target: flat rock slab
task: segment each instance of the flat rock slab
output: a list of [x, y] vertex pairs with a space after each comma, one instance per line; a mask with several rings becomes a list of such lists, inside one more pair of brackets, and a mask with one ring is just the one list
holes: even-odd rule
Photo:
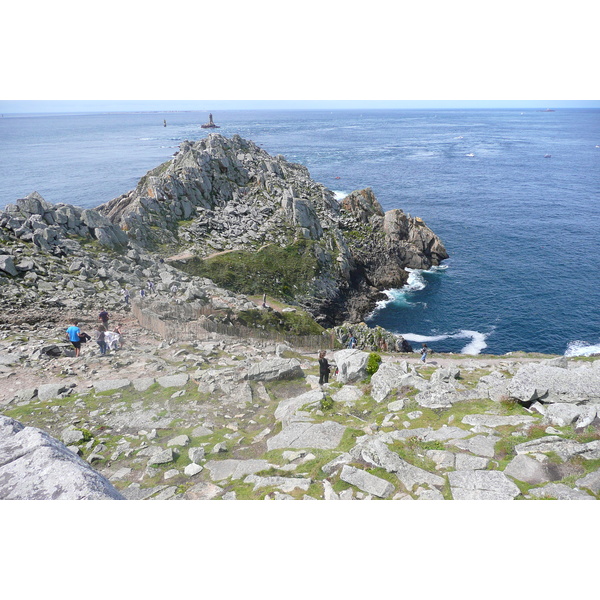
[[525, 454], [519, 454], [510, 462], [504, 470], [504, 473], [515, 479], [534, 485], [538, 485], [552, 480], [552, 476], [548, 468], [544, 464]]
[[63, 383], [61, 384], [44, 384], [39, 386], [37, 394], [40, 401], [47, 401], [58, 397], [69, 389], [69, 387]]
[[600, 494], [600, 469], [596, 471], [591, 473], [580, 479], [575, 482], [578, 487], [586, 488], [596, 494]]
[[125, 499], [108, 480], [92, 469], [88, 463], [81, 459], [63, 444], [39, 429], [25, 426], [11, 418], [0, 416], [0, 499], [13, 500], [36, 500], [59, 499], [63, 500], [102, 499]]
[[365, 492], [382, 498], [386, 498], [394, 492], [394, 486], [389, 482], [381, 478], [375, 476], [363, 470], [345, 464], [340, 475], [341, 480], [354, 486]]
[[455, 460], [455, 466], [456, 470], [477, 470], [486, 469], [489, 463], [491, 461], [487, 458], [469, 455], [471, 454], [457, 453]]
[[535, 498], [553, 498], [559, 500], [594, 500], [595, 498], [586, 492], [581, 490], [573, 489], [563, 484], [552, 483], [543, 487], [531, 489], [529, 490], [529, 494]]
[[267, 440], [267, 448], [270, 450], [281, 448], [304, 448], [333, 449], [337, 448], [341, 440], [346, 429], [343, 425], [331, 421], [327, 421], [319, 424], [315, 424], [303, 422], [296, 422], [283, 429], [280, 433]]
[[455, 500], [512, 500], [520, 494], [519, 488], [507, 477], [501, 471], [467, 470], [461, 471], [448, 472], [448, 479], [450, 484], [452, 495]]
[[313, 480], [304, 478], [291, 478], [272, 476], [274, 477], [262, 477], [255, 475], [249, 475], [244, 479], [244, 483], [250, 483], [254, 485], [254, 491], [264, 487], [276, 487], [284, 492], [291, 492], [295, 489], [300, 489], [304, 491], [307, 491]]
[[501, 438], [497, 436], [485, 435], [478, 435], [468, 439], [453, 440], [449, 443], [459, 448], [470, 452], [476, 455], [492, 458], [494, 455], [494, 449], [496, 444]]
[[156, 380], [159, 385], [164, 388], [175, 387], [184, 387], [187, 383], [189, 379], [189, 375], [186, 373], [179, 374], [158, 377]]
[[135, 410], [115, 414], [111, 414], [106, 417], [106, 424], [113, 428], [120, 429], [124, 428], [136, 431], [140, 429], [161, 429], [168, 428], [170, 424], [173, 420], [172, 416], [157, 417], [157, 411], [149, 410]]
[[131, 500], [144, 500], [151, 497], [167, 488], [166, 484], [154, 487], [148, 488], [141, 488], [140, 483], [133, 483], [123, 491], [123, 495], [126, 499]]
[[135, 390], [141, 392], [145, 391], [155, 383], [155, 378], [151, 377], [144, 378], [140, 378], [132, 380], [132, 384]]
[[314, 406], [325, 398], [325, 394], [320, 390], [312, 390], [299, 396], [283, 400], [280, 402], [274, 414], [275, 418], [280, 421], [286, 426], [292, 421], [294, 416], [301, 407], [306, 406]]
[[[111, 391], [121, 389], [127, 387], [131, 384], [131, 380], [123, 378], [123, 379], [108, 380], [100, 381], [94, 383], [94, 389], [96, 393]], [[39, 396], [39, 390], [38, 393]]]
[[210, 471], [212, 480], [217, 481], [221, 481], [228, 478], [235, 479], [240, 479], [248, 475], [251, 475], [269, 468], [271, 466], [267, 460], [259, 459], [242, 460], [232, 459], [218, 461], [209, 461], [203, 466]]
[[363, 441], [357, 444], [350, 452], [352, 456], [367, 463], [382, 468], [391, 473], [395, 473], [399, 480], [408, 490], [412, 490], [415, 485], [427, 484], [429, 486], [443, 486], [445, 482], [445, 478], [410, 464], [393, 451], [389, 449], [381, 439], [366, 437]]
[[358, 388], [350, 385], [346, 385], [336, 393], [332, 397], [333, 401], [342, 403], [346, 405], [352, 405], [363, 396], [363, 392]]
[[552, 452], [556, 453], [561, 459], [566, 461], [577, 455], [579, 455], [589, 460], [600, 458], [600, 440], [585, 443], [581, 443], [555, 436], [548, 436], [517, 445], [515, 448], [517, 454], [547, 453]]
[[187, 490], [183, 496], [184, 499], [199, 500], [209, 500], [214, 498], [223, 493], [224, 489], [210, 482], [200, 482]]
[[523, 415], [501, 416], [497, 415], [475, 414], [467, 415], [462, 419], [462, 423], [469, 425], [494, 428], [508, 425], [513, 426], [530, 423], [537, 421], [538, 420], [534, 417]]

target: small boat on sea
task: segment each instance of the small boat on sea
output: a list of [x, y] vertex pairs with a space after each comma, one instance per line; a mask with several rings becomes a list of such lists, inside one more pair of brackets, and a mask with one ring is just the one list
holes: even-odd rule
[[209, 114], [209, 122], [202, 125], [201, 124], [201, 128], [220, 128], [219, 126], [215, 125], [212, 114]]
[[469, 153], [464, 156], [468, 157], [473, 157], [475, 156], [474, 153]]
[[545, 153], [544, 158], [551, 158], [552, 155], [550, 154], [546, 154]]

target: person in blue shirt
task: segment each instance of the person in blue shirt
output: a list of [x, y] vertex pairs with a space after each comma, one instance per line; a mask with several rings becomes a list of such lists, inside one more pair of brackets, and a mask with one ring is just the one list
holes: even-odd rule
[[73, 320], [71, 325], [66, 331], [66, 335], [67, 339], [71, 342], [75, 349], [75, 356], [78, 357], [80, 356], [80, 350], [81, 344], [80, 337], [81, 331], [78, 325], [78, 320]]

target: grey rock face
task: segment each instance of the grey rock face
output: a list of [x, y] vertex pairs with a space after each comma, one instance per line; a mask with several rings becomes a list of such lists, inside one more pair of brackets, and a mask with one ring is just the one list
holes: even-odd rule
[[303, 422], [296, 422], [283, 429], [280, 433], [272, 437], [267, 440], [267, 446], [268, 450], [280, 448], [304, 448], [335, 449], [339, 444], [346, 428], [342, 425], [331, 421], [327, 421], [319, 424], [315, 424]]
[[400, 385], [400, 378], [407, 373], [402, 366], [394, 363], [382, 363], [371, 379], [372, 388], [371, 395], [376, 402], [380, 402], [386, 399], [389, 393]]
[[267, 460], [260, 459], [240, 460], [232, 459], [227, 460], [215, 461], [209, 461], [203, 466], [210, 471], [212, 480], [218, 482], [230, 478], [234, 480], [243, 478], [248, 475], [252, 475], [261, 471], [268, 469], [270, 466]]
[[454, 471], [448, 473], [448, 478], [451, 488], [452, 495], [455, 500], [511, 500], [517, 497], [520, 493], [520, 489], [501, 472], [497, 471], [469, 470], [467, 471]]
[[394, 490], [394, 486], [389, 482], [366, 472], [348, 465], [344, 465], [339, 479], [357, 487], [364, 492], [383, 498], [385, 498], [392, 494]]
[[189, 375], [185, 373], [181, 373], [181, 374], [159, 377], [156, 380], [159, 385], [164, 388], [175, 387], [184, 387], [187, 383], [189, 379]]
[[570, 488], [563, 484], [551, 483], [542, 487], [529, 490], [529, 494], [535, 498], [554, 498], [558, 500], [595, 500], [590, 494], [580, 490]]
[[395, 473], [400, 481], [409, 491], [416, 485], [443, 486], [445, 481], [442, 477], [410, 464], [401, 458], [394, 452], [389, 449], [384, 442], [376, 438], [365, 437], [364, 439], [360, 439], [357, 444], [350, 452], [351, 455], [368, 463], [382, 468], [391, 473]]
[[131, 380], [124, 378], [120, 379], [99, 381], [95, 382], [94, 387], [96, 393], [111, 391], [124, 388], [131, 384]]
[[505, 468], [504, 473], [520, 481], [536, 485], [552, 480], [551, 474], [546, 466], [533, 458], [526, 455], [517, 455]]
[[581, 443], [555, 436], [548, 436], [541, 438], [532, 440], [516, 446], [515, 451], [519, 454], [534, 454], [538, 453], [542, 454], [551, 452], [555, 453], [564, 461], [568, 460], [577, 455], [581, 455], [583, 458], [590, 459], [600, 458], [600, 441], [594, 441], [586, 443]]
[[578, 487], [587, 488], [595, 494], [600, 494], [600, 469], [579, 479], [575, 482]]
[[27, 427], [8, 417], [0, 416], [0, 499], [13, 500], [35, 500], [58, 499], [70, 500], [91, 499], [123, 499], [122, 495], [104, 478], [63, 444], [38, 429]]
[[509, 394], [520, 401], [527, 402], [540, 399], [545, 402], [576, 403], [586, 402], [594, 404], [600, 404], [600, 370], [583, 367], [568, 369], [541, 363], [530, 363], [521, 367], [510, 381], [507, 388]]
[[0, 255], [0, 271], [7, 273], [12, 276], [17, 276], [18, 272], [15, 266], [12, 256], [8, 255]]
[[472, 438], [461, 440], [452, 441], [451, 443], [455, 446], [461, 449], [466, 450], [478, 456], [493, 457], [495, 445], [501, 438], [496, 436], [479, 435]]
[[53, 399], [58, 397], [62, 394], [68, 391], [69, 387], [64, 384], [44, 384], [39, 386], [38, 391], [38, 397], [41, 401], [45, 401]]
[[368, 358], [368, 353], [353, 349], [339, 351], [334, 353], [333, 359], [339, 370], [336, 380], [344, 384], [360, 381], [367, 376], [366, 369]]
[[303, 372], [300, 366], [300, 362], [296, 359], [285, 359], [279, 358], [264, 361], [251, 365], [248, 371], [248, 379], [256, 381], [267, 381], [298, 378], [303, 376]]

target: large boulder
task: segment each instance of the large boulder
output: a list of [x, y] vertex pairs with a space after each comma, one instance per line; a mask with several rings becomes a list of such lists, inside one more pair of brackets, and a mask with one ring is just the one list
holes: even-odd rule
[[407, 374], [406, 366], [406, 362], [401, 364], [393, 363], [382, 363], [371, 379], [372, 388], [371, 395], [376, 402], [380, 402], [386, 399], [391, 391], [401, 385], [401, 378]]
[[287, 379], [294, 379], [303, 376], [303, 372], [300, 366], [300, 362], [296, 359], [276, 358], [253, 364], [249, 367], [247, 377], [249, 380], [262, 381], [267, 381]]
[[356, 349], [349, 349], [339, 351], [334, 353], [333, 359], [338, 369], [337, 380], [343, 384], [355, 382], [364, 379], [367, 375], [366, 368], [369, 354]]
[[528, 363], [520, 368], [507, 385], [507, 393], [512, 397], [522, 402], [527, 403], [539, 400], [545, 403], [565, 403], [576, 404], [585, 403], [600, 404], [600, 369], [584, 366], [573, 368], [566, 368], [540, 363]]
[[58, 499], [69, 500], [92, 499], [124, 499], [122, 495], [104, 478], [63, 444], [39, 429], [27, 427], [11, 418], [0, 416], [0, 499], [23, 500], [35, 500]]

